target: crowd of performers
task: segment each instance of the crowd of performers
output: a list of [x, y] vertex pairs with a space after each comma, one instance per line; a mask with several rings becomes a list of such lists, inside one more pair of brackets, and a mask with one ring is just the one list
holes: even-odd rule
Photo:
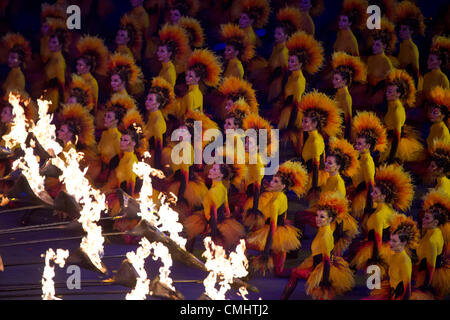
[[[59, 140], [65, 152], [73, 148], [84, 153], [83, 166], [91, 183], [107, 195], [108, 215], [119, 215], [120, 203], [116, 190], [121, 189], [134, 198], [138, 195], [142, 184], [132, 169], [136, 162], [144, 160], [165, 174], [165, 179], [153, 178], [154, 196], [173, 193], [177, 198], [176, 209], [184, 226], [188, 250], [192, 250], [196, 239], [209, 235], [218, 244], [231, 249], [242, 239], [246, 239], [247, 249], [260, 252], [250, 260], [251, 273], [289, 278], [280, 298], [289, 299], [299, 280], [305, 280], [306, 293], [316, 299], [332, 299], [353, 290], [356, 272], [374, 264], [380, 267], [383, 282], [380, 289], [373, 290], [368, 299], [440, 299], [448, 297], [450, 286], [449, 252], [450, 172], [450, 89], [446, 73], [450, 66], [450, 38], [429, 27], [430, 21], [412, 1], [386, 1], [345, 0], [335, 17], [338, 30], [332, 53], [326, 54], [322, 43], [315, 36], [314, 18], [326, 11], [322, 1], [312, 0], [270, 2], [265, 0], [223, 1], [155, 1], [131, 0], [132, 10], [124, 14], [119, 25], [111, 26], [116, 32], [115, 43], [108, 47], [101, 38], [66, 28], [66, 3], [43, 4], [41, 14], [40, 52], [32, 52], [28, 39], [12, 31], [2, 37], [2, 58], [11, 70], [2, 85], [1, 135], [7, 134], [14, 118], [8, 98], [10, 92], [18, 93], [23, 100], [33, 99], [23, 106], [28, 121], [38, 121], [35, 99], [41, 97], [50, 101]], [[272, 129], [279, 129], [279, 142], [267, 141], [268, 154], [278, 152], [280, 161], [275, 174], [265, 176], [262, 168], [269, 165], [262, 157], [258, 139], [237, 134], [233, 137], [245, 152], [245, 163], [194, 163], [194, 152], [208, 147], [212, 142], [206, 139], [198, 147], [193, 141], [195, 121], [202, 121], [202, 134], [211, 129], [267, 130], [270, 139]], [[288, 254], [299, 250], [306, 224], [318, 230], [311, 244], [311, 255], [293, 269], [284, 268]], [[371, 4], [380, 5], [383, 16], [380, 29], [368, 30], [366, 7]], [[258, 31], [267, 25], [271, 16], [274, 28], [264, 30], [274, 39], [271, 55], [259, 54], [262, 42]], [[55, 199], [64, 188], [57, 175], [48, 174], [45, 181], [46, 192]], [[206, 26], [224, 46], [219, 54], [206, 47]], [[124, 218], [115, 220], [114, 228], [123, 231], [132, 229], [138, 221]], [[3, 159], [1, 163], [1, 177], [11, 173], [11, 159]], [[174, 161], [172, 153], [181, 143], [185, 162]], [[288, 206], [299, 201], [308, 204], [306, 210], [294, 211]], [[428, 44], [419, 51], [414, 41], [418, 37]], [[236, 157], [225, 146], [220, 158]], [[249, 162], [252, 150], [259, 150], [255, 162]], [[124, 242], [133, 243], [136, 239], [124, 235]], [[199, 10], [209, 13], [197, 20]], [[410, 210], [414, 199], [418, 209]], [[420, 62], [427, 61], [425, 69]]]

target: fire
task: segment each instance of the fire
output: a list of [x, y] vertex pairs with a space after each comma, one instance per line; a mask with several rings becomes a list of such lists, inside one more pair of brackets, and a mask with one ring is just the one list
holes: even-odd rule
[[55, 275], [54, 266], [50, 265], [51, 261], [63, 268], [65, 264], [65, 260], [68, 258], [69, 254], [68, 250], [57, 249], [56, 254], [53, 249], [48, 249], [45, 255], [45, 264], [42, 281], [42, 292], [43, 290], [42, 299], [45, 300], [62, 300], [55, 296], [55, 292], [54, 283], [53, 279]]
[[55, 155], [59, 154], [62, 150], [62, 148], [56, 140], [56, 127], [51, 124], [53, 118], [53, 114], [48, 114], [48, 109], [51, 102], [39, 99], [37, 100], [39, 108], [38, 112], [39, 114], [39, 120], [36, 124], [31, 131], [39, 142], [45, 150], [52, 150]]
[[[235, 252], [230, 253], [228, 258], [223, 247], [215, 245], [211, 238], [208, 237], [204, 239], [204, 244], [206, 249], [203, 255], [207, 260], [205, 264], [206, 267], [210, 272], [208, 276], [204, 281], [205, 291], [210, 298], [214, 300], [225, 300], [225, 294], [230, 288], [234, 278], [238, 278], [245, 277], [248, 273], [248, 261], [245, 252], [246, 249], [244, 240], [241, 240]], [[247, 292], [246, 288], [242, 288], [239, 290], [241, 296], [246, 299]], [[218, 281], [219, 289], [215, 288]]]
[[20, 146], [24, 146], [28, 133], [28, 129], [29, 125], [27, 122], [24, 112], [24, 110], [20, 104], [20, 96], [10, 93], [9, 98], [9, 103], [13, 106], [12, 113], [14, 117], [11, 127], [10, 133], [3, 136], [3, 140], [5, 140], [5, 146], [9, 149], [13, 149], [18, 143]]
[[144, 237], [140, 242], [140, 246], [135, 253], [133, 252], [129, 252], [126, 254], [128, 261], [132, 264], [138, 275], [137, 280], [136, 287], [126, 296], [126, 300], [145, 300], [147, 294], [149, 294], [149, 289], [150, 281], [147, 277], [147, 273], [144, 267], [145, 260], [151, 253], [151, 245], [149, 241]]

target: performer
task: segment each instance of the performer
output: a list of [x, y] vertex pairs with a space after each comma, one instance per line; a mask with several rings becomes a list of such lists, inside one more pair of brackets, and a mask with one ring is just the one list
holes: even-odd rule
[[181, 17], [178, 22], [178, 26], [184, 29], [188, 37], [189, 43], [191, 50], [198, 48], [203, 48], [205, 40], [204, 31], [200, 23], [197, 19], [190, 17]]
[[[133, 20], [136, 26], [137, 26], [144, 41], [140, 40], [143, 45], [140, 46], [144, 48], [144, 57], [149, 58], [154, 46], [151, 38], [150, 23], [150, 19], [149, 15], [146, 10], [143, 6], [145, 0], [130, 0], [130, 5], [131, 3], [132, 9], [126, 14], [132, 22]], [[140, 61], [141, 52], [136, 50], [134, 54], [137, 58], [138, 61]], [[138, 47], [135, 48], [138, 49]]]
[[92, 86], [86, 82], [84, 78], [75, 74], [72, 75], [72, 80], [69, 86], [67, 96], [68, 96], [67, 100], [67, 104], [72, 104], [77, 103], [82, 105], [89, 111], [95, 110], [94, 108], [96, 101], [94, 94], [92, 90]]
[[333, 86], [337, 91], [335, 97], [336, 102], [344, 117], [343, 121], [344, 127], [344, 137], [349, 140], [351, 137], [351, 131], [353, 114], [352, 103], [352, 98], [348, 89], [353, 82], [366, 82], [367, 70], [365, 65], [359, 58], [351, 56], [342, 52], [337, 52], [333, 54], [332, 65], [334, 70], [333, 81]]
[[246, 63], [252, 59], [255, 53], [254, 50], [254, 45], [250, 43], [245, 32], [236, 25], [229, 23], [221, 26], [221, 39], [226, 43], [225, 50], [225, 59], [228, 63], [223, 76], [226, 77], [233, 76], [240, 79], [244, 79], [244, 68], [242, 62]]
[[330, 193], [325, 193], [321, 195], [318, 205], [316, 220], [318, 231], [311, 245], [311, 255], [307, 258], [297, 267], [292, 270], [289, 281], [283, 291], [281, 299], [286, 300], [291, 296], [295, 289], [299, 279], [306, 279], [306, 293], [314, 299], [327, 300], [351, 290], [354, 285], [354, 281], [353, 274], [346, 260], [339, 256], [335, 256], [333, 251], [334, 245], [333, 232], [331, 228], [331, 223], [338, 217], [348, 210], [346, 199], [339, 195]]
[[239, 18], [239, 27], [244, 31], [247, 36], [248, 41], [254, 46], [258, 47], [262, 45], [261, 40], [257, 36], [253, 28], [262, 28], [267, 24], [270, 12], [270, 6], [268, 0], [244, 0], [242, 4], [242, 9], [241, 14]]
[[358, 171], [352, 180], [355, 191], [352, 197], [352, 214], [356, 219], [360, 220], [364, 214], [373, 213], [373, 203], [372, 194], [375, 182], [375, 163], [372, 156], [372, 152], [383, 152], [387, 146], [387, 137], [386, 130], [381, 121], [373, 112], [360, 112], [353, 118], [353, 139], [355, 148], [359, 153], [359, 166]]
[[445, 68], [448, 69], [450, 60], [450, 38], [439, 36], [435, 38], [434, 37], [433, 41], [428, 58], [427, 63], [428, 68], [430, 71], [424, 75], [423, 84], [423, 90], [422, 92], [425, 99], [429, 99], [431, 91], [434, 87], [439, 86], [445, 89], [450, 89], [449, 81], [446, 75], [442, 72], [441, 68]]
[[309, 35], [303, 32], [298, 32], [291, 36], [286, 44], [289, 50], [289, 57], [288, 68], [291, 73], [284, 88], [284, 99], [278, 124], [278, 129], [282, 130], [281, 137], [282, 141], [290, 141], [293, 145], [296, 153], [301, 155], [303, 143], [302, 123], [301, 112], [299, 112], [299, 105], [305, 90], [306, 82], [302, 70], [306, 70], [310, 74], [314, 74], [319, 70], [323, 62], [323, 49], [319, 42]]
[[251, 268], [257, 272], [266, 273], [266, 271], [273, 272], [278, 276], [282, 276], [286, 274], [284, 267], [287, 252], [300, 248], [300, 230], [291, 225], [286, 219], [287, 217], [288, 203], [286, 193], [290, 190], [294, 192], [299, 198], [306, 192], [308, 177], [307, 172], [300, 162], [288, 161], [280, 165], [277, 172], [272, 178], [269, 185], [261, 196], [258, 209], [263, 212], [266, 223], [250, 232], [247, 236], [247, 247], [261, 252], [261, 255], [255, 258], [251, 262]]
[[357, 29], [363, 29], [366, 25], [366, 12], [368, 5], [366, 0], [344, 0], [343, 4], [343, 8], [340, 15], [338, 24], [339, 28], [336, 41], [333, 47], [335, 52], [339, 52], [341, 51], [353, 56], [359, 56], [359, 48], [357, 39], [353, 33], [352, 28]]
[[168, 3], [169, 15], [168, 19], [170, 24], [174, 25], [178, 24], [180, 19], [185, 16], [188, 17], [195, 17], [199, 9], [200, 4], [198, 0], [186, 0], [188, 1], [180, 0], [170, 0]]
[[141, 30], [136, 21], [132, 17], [128, 15], [124, 15], [121, 19], [119, 28], [117, 32], [115, 40], [117, 47], [115, 52], [123, 55], [127, 55], [139, 62], [141, 58], [142, 42], [142, 35]]
[[216, 113], [216, 118], [220, 119], [224, 119], [230, 110], [234, 103], [243, 98], [245, 102], [249, 107], [251, 113], [258, 113], [258, 103], [255, 91], [253, 88], [251, 83], [245, 80], [234, 77], [225, 77], [219, 86], [218, 90], [223, 97], [224, 104], [221, 108], [217, 108]]
[[428, 118], [432, 123], [429, 134], [426, 140], [428, 148], [431, 149], [434, 140], [445, 140], [450, 141], [450, 135], [449, 130], [446, 124], [450, 113], [450, 91], [438, 86], [434, 88], [431, 92], [431, 100], [428, 105]]
[[445, 193], [450, 194], [450, 170], [449, 172], [450, 164], [450, 142], [442, 140], [435, 140], [429, 152], [430, 153], [429, 158], [428, 174], [432, 177], [433, 181], [433, 187], [437, 190], [441, 191]]
[[[405, 211], [410, 207], [414, 192], [410, 176], [399, 165], [384, 165], [377, 169], [375, 180], [376, 184], [373, 189], [372, 196], [373, 200], [376, 204], [376, 210], [368, 217], [367, 222], [362, 221], [361, 225], [363, 229], [367, 231], [367, 237], [365, 241], [361, 243], [359, 249], [350, 264], [359, 270], [364, 269], [370, 265], [378, 265], [381, 269], [383, 274], [387, 270], [389, 261], [388, 258], [389, 248], [387, 242], [389, 239], [389, 230], [396, 215], [395, 210]], [[394, 232], [395, 228], [390, 230]]]
[[370, 300], [409, 300], [411, 296], [411, 287], [412, 265], [411, 259], [407, 252], [417, 246], [420, 234], [417, 228], [416, 222], [410, 218], [403, 215], [397, 215], [394, 219], [391, 226], [392, 233], [389, 244], [390, 248], [387, 260], [388, 266], [388, 280], [381, 282], [381, 289], [376, 289], [371, 292]]
[[314, 36], [315, 32], [315, 26], [313, 21], [312, 16], [319, 16], [324, 10], [324, 5], [323, 0], [300, 0], [301, 20], [301, 25], [300, 29], [306, 33]]
[[52, 5], [44, 2], [41, 6], [41, 27], [40, 50], [40, 55], [42, 63], [45, 64], [47, 63], [50, 56], [49, 43], [49, 38], [51, 30], [51, 26], [55, 20], [66, 21], [66, 14], [64, 9], [60, 5], [56, 3]]
[[135, 63], [132, 57], [125, 55], [117, 54], [113, 54], [110, 59], [109, 72], [111, 84], [112, 94], [133, 95], [138, 95], [143, 92], [144, 88], [143, 79], [143, 75], [141, 69]]

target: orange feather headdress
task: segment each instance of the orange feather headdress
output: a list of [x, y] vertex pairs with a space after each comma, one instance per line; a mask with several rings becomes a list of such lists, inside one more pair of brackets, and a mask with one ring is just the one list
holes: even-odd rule
[[381, 14], [389, 19], [389, 20], [394, 21], [395, 19], [397, 0], [369, 0], [369, 5], [376, 5], [380, 8], [381, 12]]
[[130, 48], [133, 52], [141, 50], [142, 46], [142, 32], [140, 27], [137, 22], [131, 15], [127, 14], [126, 14], [121, 18], [120, 23], [120, 29], [122, 29], [127, 30], [129, 39], [130, 39], [129, 46]]
[[413, 219], [402, 214], [399, 214], [394, 217], [390, 227], [392, 235], [397, 235], [406, 237], [406, 243], [407, 248], [412, 249], [416, 248], [418, 245], [420, 237], [420, 233], [418, 229], [417, 224]]
[[240, 29], [238, 25], [230, 23], [221, 26], [221, 36], [224, 42], [235, 47], [240, 53], [239, 57], [242, 61], [246, 62], [253, 58], [255, 54], [254, 45], [250, 43], [247, 36], [244, 31], [245, 30]]
[[78, 142], [86, 146], [90, 146], [94, 145], [95, 141], [94, 134], [94, 120], [92, 116], [86, 108], [80, 104], [64, 105], [63, 107], [60, 119], [62, 124], [66, 124], [70, 126], [75, 132], [78, 138]]
[[442, 217], [440, 219], [440, 224], [447, 222], [450, 218], [450, 195], [442, 191], [433, 190], [424, 196], [423, 209], [426, 211], [434, 209], [440, 213]]
[[352, 23], [352, 27], [360, 29], [365, 27], [367, 18], [367, 10], [368, 4], [366, 0], [344, 0], [343, 4], [343, 8], [341, 14], [347, 16]]
[[348, 142], [347, 140], [343, 139], [331, 139], [330, 142], [330, 151], [329, 155], [339, 156], [342, 160], [341, 169], [340, 169], [343, 174], [351, 178], [356, 172], [358, 168], [359, 163], [358, 158], [358, 152], [354, 149], [353, 145]]
[[377, 151], [382, 152], [386, 149], [387, 145], [387, 136], [386, 129], [379, 118], [377, 117], [375, 113], [371, 112], [363, 111], [365, 112], [360, 112], [353, 118], [352, 125], [353, 139], [355, 142], [358, 137], [362, 137], [366, 138], [367, 142], [373, 146], [373, 151]]
[[[247, 131], [252, 129], [255, 130], [259, 141], [260, 134], [260, 130], [265, 130], [266, 134], [265, 133], [266, 139], [266, 148], [267, 148], [266, 152], [259, 152], [260, 154], [264, 154], [268, 156], [273, 156], [276, 151], [275, 145], [272, 140], [272, 127], [269, 121], [265, 119], [257, 114], [249, 114], [243, 121], [243, 129]], [[259, 149], [262, 147], [261, 143], [258, 143]]]
[[174, 103], [175, 99], [175, 94], [173, 88], [164, 78], [160, 77], [155, 77], [152, 81], [151, 86], [149, 89], [149, 93], [155, 93], [161, 96], [162, 100], [160, 108], [165, 108], [166, 106], [171, 104]]
[[326, 94], [314, 91], [303, 96], [303, 97], [299, 105], [300, 110], [304, 116], [311, 116], [317, 119], [318, 125], [318, 129], [321, 133], [325, 133], [327, 136], [331, 137], [335, 136], [340, 132], [342, 120], [340, 114], [340, 112], [335, 101], [327, 96]]
[[450, 38], [442, 36], [438, 36], [438, 37], [433, 38], [432, 47], [431, 45], [430, 53], [434, 53], [435, 54], [441, 59], [442, 63], [442, 67], [446, 69], [450, 67]]
[[399, 99], [408, 106], [413, 107], [415, 106], [416, 96], [416, 90], [413, 78], [409, 75], [406, 71], [398, 69], [393, 69], [388, 76], [388, 83], [391, 84], [396, 85], [401, 94]]
[[439, 86], [435, 86], [432, 90], [430, 94], [432, 102], [436, 105], [442, 107], [446, 108], [447, 112], [447, 114], [450, 114], [450, 90], [448, 89], [444, 89]]
[[219, 130], [219, 125], [218, 127], [217, 123], [212, 120], [206, 115], [202, 113], [189, 110], [185, 113], [184, 121], [186, 125], [190, 130], [190, 132], [194, 132], [194, 131], [195, 122], [199, 122], [201, 123], [202, 135], [202, 145], [203, 149], [205, 147], [213, 141], [206, 140], [204, 136], [207, 130], [212, 129]]
[[54, 4], [52, 5], [47, 3], [43, 3], [41, 6], [41, 20], [44, 21], [48, 18], [60, 19], [65, 21], [67, 16], [65, 11], [63, 7], [62, 6], [58, 4]]
[[286, 44], [290, 55], [295, 55], [299, 58], [299, 62], [303, 63], [304, 68], [308, 73], [313, 74], [317, 72], [323, 64], [324, 56], [324, 51], [322, 45], [312, 36], [302, 31], [298, 31], [292, 35], [289, 39]]
[[[5, 49], [5, 53], [9, 53], [10, 51], [14, 51], [18, 53], [24, 64], [25, 64], [31, 60], [31, 47], [29, 42], [21, 35], [17, 33], [7, 33], [1, 40], [2, 45]], [[7, 61], [8, 55], [1, 60]]]
[[279, 10], [276, 16], [277, 21], [279, 25], [283, 28], [284, 32], [289, 36], [296, 32], [297, 31], [301, 28], [301, 19], [302, 19], [300, 10], [298, 8], [292, 7], [286, 7]]
[[194, 70], [197, 76], [208, 86], [214, 87], [218, 84], [220, 80], [220, 76], [222, 72], [222, 66], [219, 60], [214, 53], [206, 49], [196, 49], [190, 56], [188, 65], [188, 69]]
[[411, 177], [408, 173], [404, 171], [402, 167], [397, 165], [384, 165], [377, 169], [375, 179], [376, 181], [376, 185], [382, 188], [382, 192], [386, 195], [386, 202], [389, 203], [399, 211], [406, 211], [411, 205], [414, 193], [414, 190]]
[[430, 152], [430, 156], [432, 160], [436, 162], [436, 163], [440, 168], [444, 168], [444, 173], [447, 174], [450, 172], [450, 142], [442, 139], [443, 140], [434, 140], [431, 147]]
[[307, 171], [303, 165], [299, 162], [293, 161], [287, 161], [280, 165], [276, 174], [276, 175], [280, 176], [283, 182], [286, 186], [286, 189], [294, 192], [299, 198], [304, 195], [307, 190], [308, 182], [309, 177]]
[[143, 130], [144, 122], [141, 115], [137, 109], [129, 109], [126, 113], [122, 120], [120, 129], [123, 133], [130, 132], [136, 135], [137, 141], [137, 145], [136, 143], [135, 149], [138, 154], [142, 156], [144, 152], [148, 151], [148, 141], [143, 134]]
[[386, 53], [394, 52], [397, 41], [397, 36], [395, 31], [395, 27], [393, 23], [387, 19], [383, 17], [380, 24], [380, 29], [368, 30], [370, 31], [369, 42], [369, 46], [372, 46], [374, 40], [379, 39], [386, 45]]
[[241, 98], [234, 102], [233, 103], [233, 104], [229, 110], [226, 117], [229, 118], [231, 117], [235, 119], [235, 124], [236, 122], [240, 123], [239, 127], [242, 127], [243, 122], [245, 118], [251, 114], [250, 108], [246, 101], [242, 98]]
[[339, 72], [343, 72], [348, 73], [353, 81], [360, 82], [365, 82], [367, 77], [367, 68], [365, 64], [361, 61], [359, 57], [351, 56], [344, 52], [337, 52], [333, 54], [332, 63], [333, 69]]
[[398, 26], [403, 25], [408, 25], [412, 32], [424, 36], [425, 30], [424, 18], [422, 14], [420, 9], [413, 3], [409, 1], [403, 1], [397, 5], [396, 10], [396, 23]]
[[188, 36], [185, 31], [182, 27], [165, 24], [160, 30], [158, 34], [159, 34], [160, 44], [163, 46], [167, 46], [172, 53], [175, 60], [183, 60], [190, 51], [189, 44], [189, 40]]
[[69, 87], [70, 92], [69, 93], [70, 96], [76, 96], [79, 101], [81, 100], [80, 104], [81, 104], [90, 111], [94, 107], [95, 103], [95, 99], [90, 85], [80, 76], [73, 74], [72, 76], [72, 80]]
[[50, 36], [58, 36], [58, 40], [60, 40], [63, 47], [63, 51], [67, 51], [68, 49], [69, 44], [71, 40], [71, 35], [67, 27], [66, 21], [64, 20], [52, 18], [47, 18], [47, 22], [49, 26], [50, 34]]
[[183, 28], [188, 36], [189, 40], [189, 44], [190, 43], [192, 47], [199, 48], [203, 46], [204, 44], [204, 33], [203, 29], [200, 24], [200, 23], [197, 19], [189, 17], [183, 17], [178, 21], [178, 25]]
[[89, 59], [92, 65], [92, 71], [100, 75], [106, 75], [108, 70], [108, 66], [109, 52], [102, 39], [97, 37], [89, 36], [83, 36], [78, 42], [76, 46], [80, 56], [85, 57]]
[[109, 66], [110, 74], [126, 74], [127, 84], [129, 87], [133, 87], [141, 85], [143, 81], [143, 75], [141, 70], [135, 63], [134, 59], [128, 55], [124, 55], [117, 53], [111, 56]]
[[[131, 110], [137, 110], [137, 106], [135, 100], [131, 97], [129, 95], [123, 94], [114, 94], [111, 98], [106, 104], [105, 107], [108, 108], [119, 108], [126, 112], [130, 111]], [[123, 123], [123, 118], [122, 121]]]
[[258, 102], [256, 96], [255, 90], [252, 88], [252, 84], [246, 80], [231, 76], [224, 79], [219, 88], [220, 93], [225, 96], [226, 99], [230, 99], [236, 101], [241, 98], [242, 98], [246, 101], [250, 108], [251, 112], [258, 113]]
[[329, 192], [325, 192], [321, 194], [321, 195], [317, 204], [318, 209], [327, 211], [330, 217], [330, 214], [336, 218], [340, 218], [344, 215], [348, 213], [348, 209], [349, 205], [347, 199], [338, 193]]
[[247, 14], [250, 18], [254, 20], [254, 26], [257, 28], [261, 28], [267, 24], [270, 12], [270, 6], [269, 1], [265, 0], [244, 0], [242, 7], [242, 12]]

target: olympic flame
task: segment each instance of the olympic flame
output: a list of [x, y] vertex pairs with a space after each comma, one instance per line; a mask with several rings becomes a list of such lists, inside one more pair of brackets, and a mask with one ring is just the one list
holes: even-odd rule
[[61, 146], [56, 140], [56, 127], [51, 124], [53, 118], [53, 114], [48, 114], [49, 105], [51, 102], [43, 100], [37, 99], [38, 105], [39, 120], [36, 124], [31, 131], [39, 142], [45, 150], [52, 150], [55, 155], [59, 154], [62, 150]]
[[149, 294], [149, 289], [150, 281], [147, 277], [147, 274], [144, 267], [145, 260], [151, 253], [151, 244], [146, 238], [142, 238], [140, 242], [140, 246], [135, 253], [133, 252], [129, 252], [126, 254], [128, 261], [132, 264], [138, 275], [137, 280], [136, 287], [126, 296], [126, 300], [145, 300], [147, 294]]
[[29, 124], [27, 123], [25, 115], [24, 110], [20, 104], [20, 96], [10, 93], [9, 98], [9, 103], [13, 106], [12, 113], [15, 116], [11, 125], [11, 129], [9, 134], [3, 136], [3, 140], [5, 141], [5, 146], [9, 149], [13, 149], [17, 145], [24, 146], [27, 137]]
[[65, 264], [65, 260], [68, 258], [69, 254], [68, 250], [57, 249], [56, 253], [51, 248], [46, 251], [45, 258], [45, 264], [42, 281], [42, 300], [62, 300], [55, 296], [55, 290], [54, 283], [53, 279], [55, 275], [54, 266], [51, 265], [52, 260], [56, 264], [63, 268]]

